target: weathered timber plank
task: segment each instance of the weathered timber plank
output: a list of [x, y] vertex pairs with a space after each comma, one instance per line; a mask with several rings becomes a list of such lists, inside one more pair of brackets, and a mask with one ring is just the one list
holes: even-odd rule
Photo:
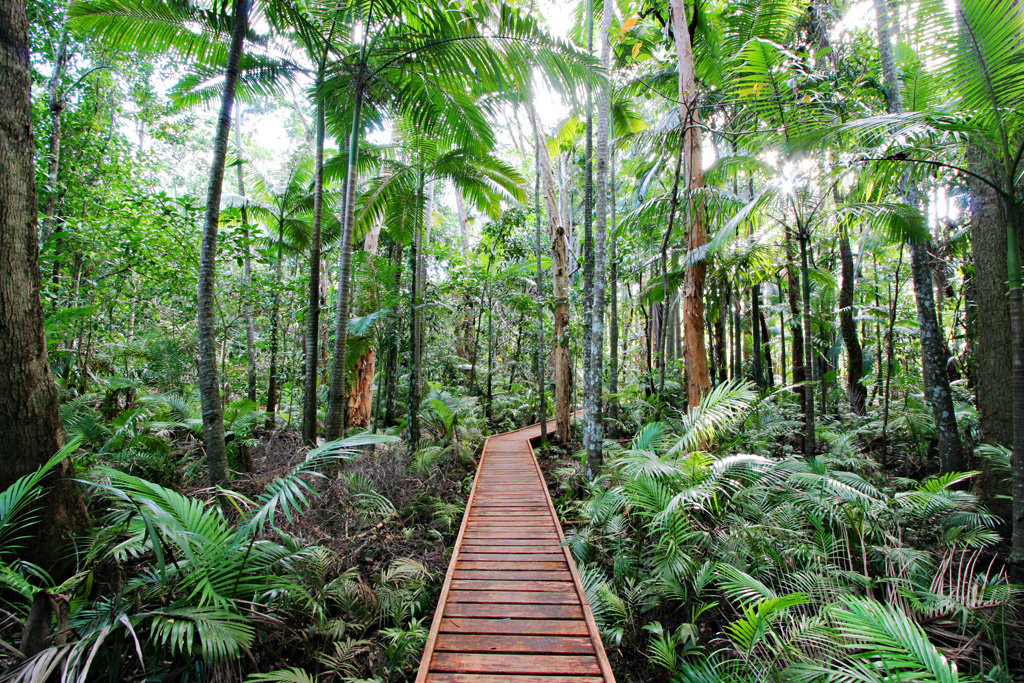
[[441, 621], [439, 632], [445, 633], [510, 634], [579, 636], [586, 636], [590, 634], [583, 619], [575, 620], [488, 618], [446, 618]]
[[600, 675], [601, 671], [595, 656], [575, 655], [523, 655], [501, 654], [457, 653], [437, 652], [430, 664], [431, 671], [441, 672], [490, 673], [512, 674], [516, 673], [531, 674], [569, 674]]
[[548, 654], [592, 654], [594, 649], [589, 637], [568, 637], [516, 635], [468, 634], [442, 633], [438, 636], [435, 646], [435, 651], [471, 653], [525, 653]]

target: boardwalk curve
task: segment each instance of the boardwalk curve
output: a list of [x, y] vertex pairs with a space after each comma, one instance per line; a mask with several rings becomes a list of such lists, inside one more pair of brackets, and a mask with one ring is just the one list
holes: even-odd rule
[[568, 549], [564, 547], [561, 527], [529, 440], [539, 437], [539, 425], [487, 438], [417, 676], [417, 683], [614, 683], [614, 678], [580, 580]]

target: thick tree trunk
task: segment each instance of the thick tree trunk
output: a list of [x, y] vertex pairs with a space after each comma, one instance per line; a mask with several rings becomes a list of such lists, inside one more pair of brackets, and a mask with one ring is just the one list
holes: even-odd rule
[[[321, 243], [323, 209], [324, 175], [325, 113], [323, 101], [318, 101], [316, 111], [315, 149], [314, 165], [313, 231], [310, 243], [310, 257], [306, 333], [304, 391], [302, 429], [302, 440], [307, 445], [315, 445], [318, 422], [317, 416], [318, 372], [320, 332], [320, 299]], [[318, 75], [316, 88], [318, 92], [323, 76], [322, 68]]]
[[[1013, 402], [1012, 387], [1006, 380], [1006, 359], [1012, 357], [1009, 302], [1006, 292], [1007, 252], [1005, 227], [1007, 220], [998, 194], [989, 186], [977, 180], [970, 180], [971, 244], [974, 267], [973, 281], [977, 311], [977, 331], [974, 379], [977, 386], [977, 403], [979, 412], [982, 441], [1010, 447], [1013, 441], [1013, 426], [1012, 413], [1006, 409]], [[987, 171], [976, 162], [971, 169], [985, 176]], [[981, 155], [976, 149], [972, 155], [977, 161]]]
[[[585, 394], [585, 444], [588, 467], [592, 473], [598, 473], [603, 465], [603, 443], [604, 433], [602, 415], [605, 298], [607, 275], [608, 203], [609, 165], [610, 90], [603, 86], [598, 94], [596, 168], [595, 226], [593, 259], [594, 263], [594, 275], [592, 297], [592, 330], [590, 338], [590, 373], [588, 390]], [[613, 12], [612, 2], [605, 2], [602, 15], [601, 68], [610, 77], [610, 34]]]
[[552, 241], [554, 318], [553, 332], [554, 340], [553, 366], [555, 386], [555, 403], [556, 439], [564, 444], [570, 441], [570, 427], [573, 375], [569, 345], [570, 341], [569, 318], [569, 257], [565, 224], [561, 222], [557, 190], [549, 156], [543, 140], [541, 123], [532, 102], [526, 101], [538, 151], [549, 224], [549, 236]]
[[257, 376], [255, 346], [255, 325], [251, 298], [252, 290], [252, 267], [248, 213], [248, 208], [245, 202], [246, 191], [244, 179], [244, 171], [241, 162], [242, 154], [241, 137], [242, 113], [240, 107], [238, 113], [234, 132], [235, 136], [235, 144], [239, 163], [236, 164], [238, 189], [240, 196], [244, 198], [241, 210], [244, 246], [243, 263], [243, 282], [245, 289], [243, 311], [246, 328], [247, 372], [247, 398], [254, 403], [257, 401]]
[[[686, 113], [681, 118], [685, 127], [685, 149], [686, 190], [691, 194], [704, 186], [702, 164], [702, 138], [699, 111], [695, 106], [697, 95], [694, 60], [683, 0], [668, 0], [677, 51], [680, 108]], [[704, 283], [707, 265], [700, 263], [687, 267], [684, 278], [683, 299], [683, 322], [686, 362], [689, 379], [687, 390], [690, 408], [696, 407], [711, 388], [706, 348], [704, 340]], [[707, 227], [704, 202], [688, 196], [690, 224], [688, 229], [687, 252], [693, 251], [707, 243]]]
[[853, 414], [865, 415], [867, 391], [862, 381], [863, 375], [863, 353], [856, 327], [854, 301], [855, 272], [847, 225], [844, 221], [840, 227], [841, 232], [839, 240], [842, 281], [839, 296], [840, 329], [848, 359], [848, 366], [846, 392]]
[[199, 380], [203, 419], [203, 430], [210, 485], [218, 486], [227, 480], [227, 454], [225, 441], [222, 404], [217, 369], [217, 343], [215, 337], [215, 278], [220, 205], [232, 111], [239, 70], [248, 23], [250, 0], [234, 0], [233, 24], [222, 99], [214, 143], [206, 205], [198, 284], [198, 302]]
[[[50, 374], [41, 305], [36, 195], [33, 150], [28, 22], [23, 1], [0, 1], [0, 34], [5, 42], [0, 52], [0, 172], [0, 435], [0, 491], [5, 491], [18, 479], [42, 467], [64, 444], [64, 432], [59, 411], [57, 387]], [[20, 558], [39, 564], [60, 580], [69, 574], [61, 559], [67, 533], [85, 528], [88, 519], [79, 488], [70, 478], [74, 476], [74, 467], [68, 459], [46, 481], [47, 492], [39, 502], [41, 523], [22, 531], [31, 538], [18, 552]]]

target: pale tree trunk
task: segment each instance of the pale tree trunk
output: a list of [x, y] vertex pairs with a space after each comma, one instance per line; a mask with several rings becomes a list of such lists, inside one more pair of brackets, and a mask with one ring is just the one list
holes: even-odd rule
[[[597, 421], [597, 405], [599, 401], [595, 394], [593, 372], [593, 347], [592, 342], [594, 319], [594, 274], [595, 262], [593, 229], [594, 191], [593, 147], [593, 98], [592, 85], [588, 82], [586, 86], [584, 179], [583, 225], [584, 229], [583, 250], [583, 289], [582, 372], [583, 444], [588, 457], [597, 447], [592, 442], [595, 430], [593, 423]], [[586, 0], [586, 17], [587, 53], [593, 55], [593, 0]], [[592, 476], [594, 471], [589, 456], [587, 461], [587, 472]]]
[[215, 278], [220, 204], [231, 119], [240, 64], [248, 22], [249, 0], [235, 0], [231, 41], [226, 70], [224, 88], [215, 139], [206, 204], [198, 284], [198, 309], [197, 322], [199, 346], [199, 380], [203, 419], [203, 430], [210, 485], [217, 486], [227, 480], [227, 455], [217, 365], [217, 343], [215, 337]]
[[555, 438], [562, 443], [569, 443], [573, 376], [569, 342], [569, 258], [565, 225], [562, 223], [555, 178], [542, 134], [542, 126], [532, 101], [527, 100], [527, 105], [535, 137], [544, 190], [549, 226], [549, 237], [552, 241], [553, 296], [554, 302], [554, 340], [553, 367], [555, 386], [555, 417], [556, 425]]
[[[323, 101], [318, 99], [316, 112], [313, 213], [313, 232], [310, 244], [310, 258], [306, 332], [304, 391], [302, 429], [302, 441], [308, 445], [315, 445], [317, 430], [317, 399], [320, 326], [320, 299], [321, 243], [323, 209], [324, 175], [325, 113]], [[318, 96], [323, 77], [322, 64], [317, 80], [316, 92]]]
[[[50, 375], [41, 302], [35, 178], [33, 151], [28, 19], [23, 2], [16, 0], [0, 2], [0, 33], [4, 38], [4, 49], [0, 49], [0, 169], [0, 293], [0, 435], [0, 491], [6, 491], [17, 479], [39, 469], [64, 445], [64, 432], [59, 411], [57, 386]], [[42, 523], [20, 531], [30, 537], [18, 551], [20, 559], [37, 563], [59, 580], [70, 575], [62, 553], [67, 534], [87, 527], [88, 518], [78, 485], [70, 479], [75, 475], [72, 463], [67, 459], [46, 479], [46, 492], [37, 507]]]
[[[947, 368], [948, 360], [944, 336], [938, 323], [929, 263], [930, 255], [926, 244], [910, 244], [911, 262], [922, 348], [922, 368], [925, 393], [933, 413], [937, 434], [940, 468], [942, 472], [962, 471], [966, 465], [957, 424]], [[902, 113], [903, 107], [889, 32], [889, 13], [886, 0], [874, 0], [879, 41], [879, 51], [886, 88], [887, 107], [890, 113]], [[905, 176], [905, 200], [915, 208], [919, 202], [915, 184]]]
[[[599, 472], [603, 463], [603, 440], [604, 434], [602, 414], [605, 294], [607, 277], [607, 262], [608, 218], [610, 91], [608, 86], [603, 85], [598, 94], [596, 167], [595, 227], [593, 256], [594, 270], [592, 297], [592, 324], [589, 359], [590, 363], [589, 384], [584, 393], [584, 439], [588, 468], [594, 474]], [[610, 34], [613, 10], [612, 3], [605, 1], [603, 7], [600, 56], [602, 71], [610, 78]]]
[[[810, 392], [806, 384], [808, 378], [804, 361], [804, 332], [799, 303], [800, 297], [799, 292], [800, 282], [795, 252], [792, 243], [792, 232], [788, 225], [785, 229], [785, 240], [787, 283], [787, 294], [790, 313], [792, 344], [792, 352], [791, 356], [793, 383], [803, 412]], [[805, 436], [801, 433], [800, 438], [802, 452], [806, 441]]]
[[243, 312], [246, 328], [247, 368], [247, 396], [254, 404], [257, 400], [257, 377], [255, 347], [255, 326], [251, 299], [252, 287], [252, 267], [248, 210], [245, 198], [246, 192], [243, 167], [241, 162], [242, 154], [241, 132], [242, 120], [242, 112], [240, 106], [237, 116], [237, 120], [234, 132], [238, 158], [236, 166], [238, 188], [239, 194], [243, 199], [241, 210], [244, 246], [243, 265], [243, 283], [245, 288]]
[[[702, 163], [700, 116], [696, 105], [697, 93], [694, 61], [683, 0], [669, 0], [670, 15], [677, 48], [677, 61], [679, 73], [679, 96], [681, 111], [686, 113], [681, 118], [685, 127], [684, 145], [685, 149], [686, 190], [691, 193], [704, 187]], [[689, 379], [687, 390], [689, 407], [696, 407], [711, 388], [704, 334], [704, 283], [707, 265], [700, 263], [687, 267], [684, 278], [683, 301], [683, 320], [686, 363]], [[690, 223], [687, 238], [687, 251], [691, 252], [707, 243], [707, 228], [704, 201], [693, 199], [692, 194], [688, 198]]]
[[[376, 367], [377, 353], [376, 348], [369, 348], [358, 360], [356, 364], [356, 379], [349, 391], [348, 418], [348, 427], [369, 427], [373, 398], [373, 387]], [[368, 254], [370, 261], [370, 267], [374, 268], [372, 259], [379, 253], [379, 239], [382, 227], [382, 221], [375, 221], [364, 238], [364, 251]]]

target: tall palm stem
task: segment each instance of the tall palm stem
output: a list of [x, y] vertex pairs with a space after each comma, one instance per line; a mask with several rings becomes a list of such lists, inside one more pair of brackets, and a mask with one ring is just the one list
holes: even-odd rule
[[209, 482], [216, 487], [227, 479], [227, 455], [223, 419], [223, 413], [217, 369], [217, 343], [215, 337], [215, 278], [219, 217], [227, 148], [240, 63], [247, 29], [250, 0], [235, 0], [231, 40], [225, 76], [225, 81], [214, 144], [207, 196], [198, 285], [198, 310], [197, 319], [199, 350], [199, 380], [203, 419], [204, 444], [206, 450]]

